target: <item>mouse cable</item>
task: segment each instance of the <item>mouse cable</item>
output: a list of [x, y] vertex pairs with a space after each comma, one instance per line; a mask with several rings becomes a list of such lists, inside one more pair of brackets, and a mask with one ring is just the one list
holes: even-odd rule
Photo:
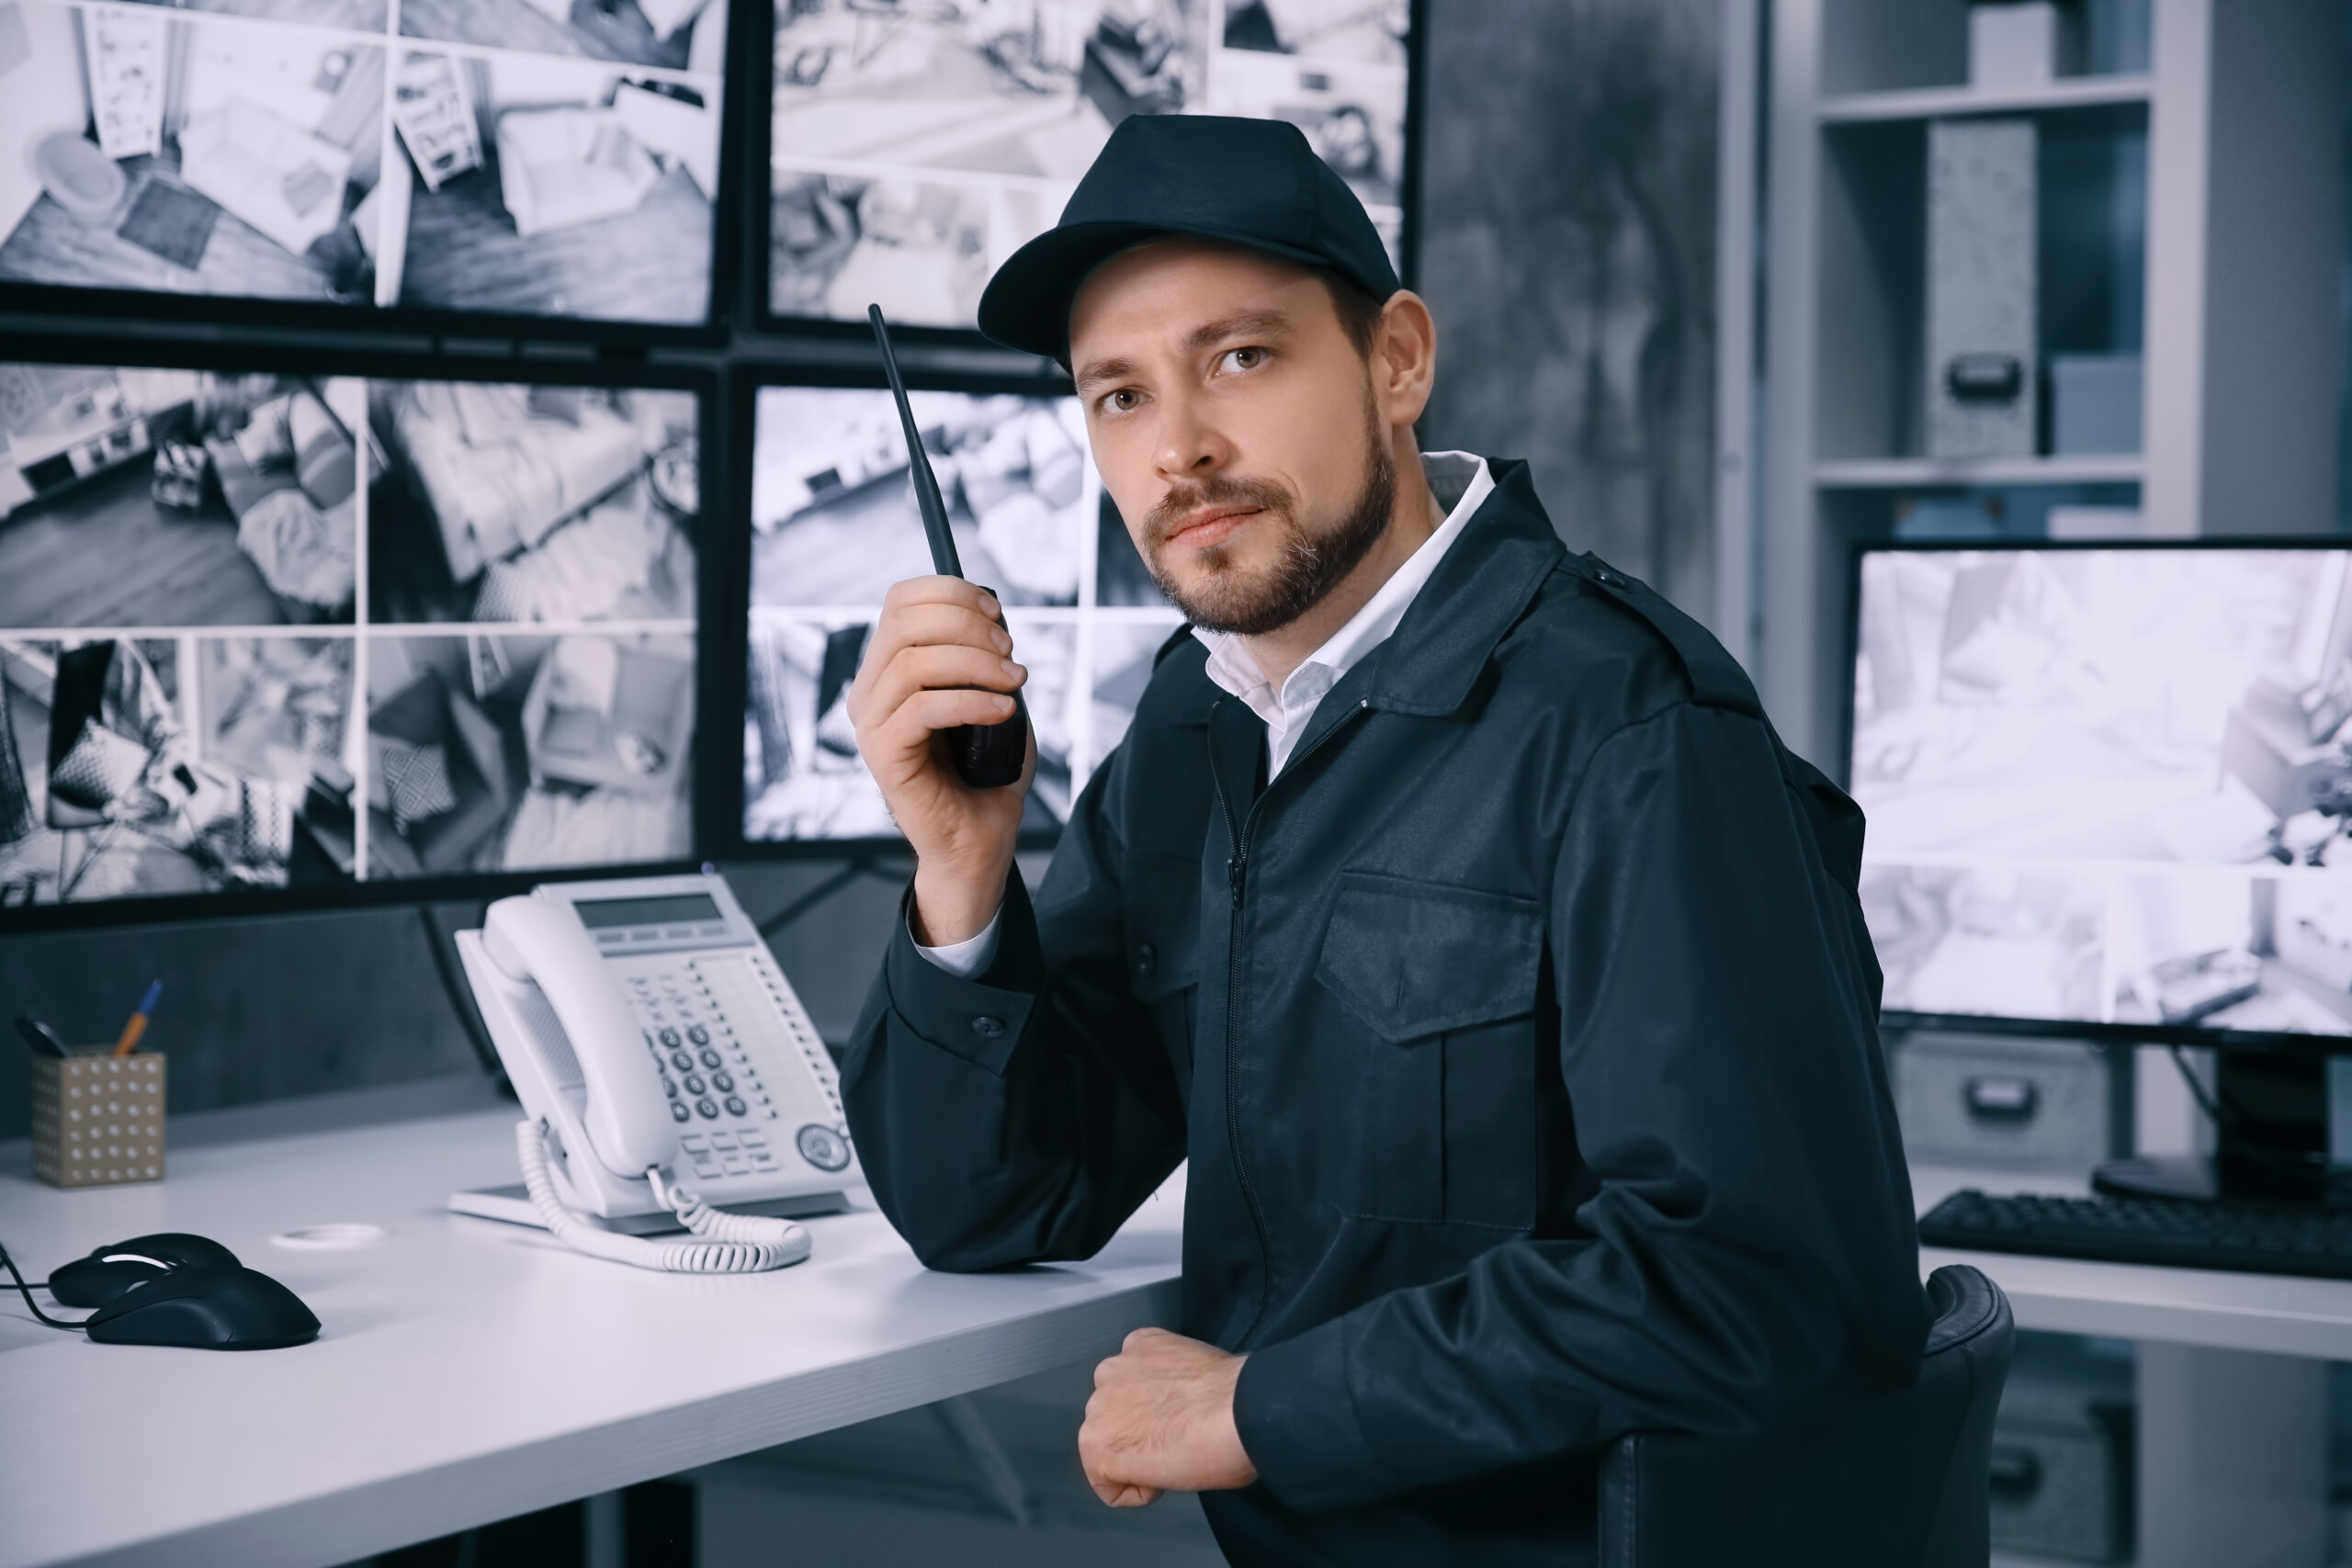
[[49, 1326], [72, 1331], [79, 1331], [83, 1326], [83, 1322], [53, 1319], [43, 1313], [34, 1301], [31, 1292], [31, 1287], [27, 1284], [5, 1246], [0, 1246], [0, 1267], [5, 1267], [33, 1316], [40, 1323]]

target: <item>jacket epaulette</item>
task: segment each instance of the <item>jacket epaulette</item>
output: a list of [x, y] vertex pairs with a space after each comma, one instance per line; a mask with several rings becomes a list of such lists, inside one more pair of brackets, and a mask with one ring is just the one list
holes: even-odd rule
[[1692, 689], [1692, 699], [1702, 705], [1724, 708], [1761, 718], [1761, 703], [1748, 676], [1709, 631], [1651, 588], [1588, 554], [1564, 558], [1562, 568], [1588, 582], [1647, 624], [1672, 649]]

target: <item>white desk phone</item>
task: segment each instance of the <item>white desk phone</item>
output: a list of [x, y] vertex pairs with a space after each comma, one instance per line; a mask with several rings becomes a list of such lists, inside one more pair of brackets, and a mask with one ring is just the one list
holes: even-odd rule
[[[797, 996], [724, 880], [712, 874], [552, 884], [491, 904], [481, 931], [458, 932], [457, 943], [478, 1004], [527, 1118], [517, 1128], [518, 1155], [536, 1220], [580, 1251], [642, 1267], [688, 1272], [736, 1272], [777, 1268], [808, 1255], [808, 1233], [787, 1219], [719, 1210], [831, 1194], [859, 1179], [832, 1064]], [[693, 1234], [669, 1241], [632, 1234], [650, 1214]]]

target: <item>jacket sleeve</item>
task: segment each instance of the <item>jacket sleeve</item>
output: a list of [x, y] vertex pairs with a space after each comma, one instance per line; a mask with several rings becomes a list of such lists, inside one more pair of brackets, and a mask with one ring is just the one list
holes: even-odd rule
[[1927, 1329], [1910, 1191], [1876, 1039], [1879, 976], [1854, 894], [1860, 813], [1747, 715], [1685, 703], [1622, 730], [1598, 749], [1571, 804], [1550, 901], [1549, 951], [1560, 1001], [1560, 1063], [1580, 1153], [1597, 1185], [1566, 1236], [1507, 1241], [1451, 1277], [1391, 1293], [1248, 1359], [1236, 1393], [1236, 1419], [1245, 1447], [1274, 1496], [1300, 1511], [1337, 1508], [1603, 1445], [1634, 1428], [1741, 1435], [1802, 1419], [1873, 1388], [1907, 1384]]
[[1016, 868], [1007, 885], [997, 958], [978, 977], [961, 979], [922, 957], [901, 917], [842, 1065], [844, 1105], [865, 1173], [882, 1210], [928, 1268], [962, 1271], [1092, 1256], [1183, 1157], [1183, 1118], [1172, 1071], [1149, 1013], [1125, 985], [1114, 824], [1105, 804], [1120, 765], [1116, 756], [1082, 794], [1034, 909]]

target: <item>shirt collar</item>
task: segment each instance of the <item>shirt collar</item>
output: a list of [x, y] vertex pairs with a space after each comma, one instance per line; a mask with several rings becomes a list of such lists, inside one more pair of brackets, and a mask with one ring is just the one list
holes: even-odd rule
[[[1450, 451], [1422, 455], [1423, 472], [1433, 493], [1449, 509], [1445, 520], [1389, 578], [1354, 615], [1305, 660], [1283, 684], [1306, 680], [1326, 691], [1372, 650], [1392, 635], [1449, 549], [1496, 487], [1490, 465], [1474, 454]], [[1272, 686], [1237, 635], [1195, 627], [1193, 634], [1209, 651], [1204, 671], [1217, 686], [1240, 698]]]

